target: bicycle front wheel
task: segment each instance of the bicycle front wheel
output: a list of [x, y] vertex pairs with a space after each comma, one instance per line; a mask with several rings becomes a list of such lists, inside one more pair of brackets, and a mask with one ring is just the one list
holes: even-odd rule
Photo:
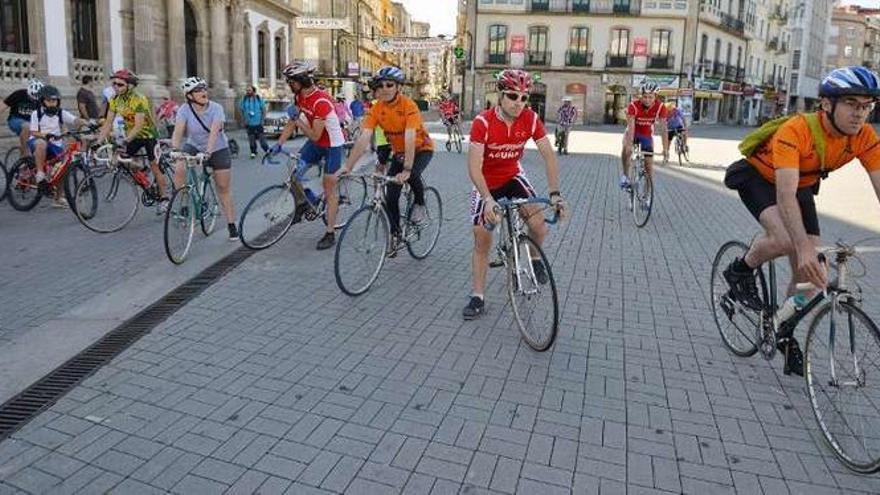
[[0, 203], [4, 200], [7, 194], [8, 188], [8, 171], [4, 162], [0, 162]]
[[389, 222], [383, 208], [370, 205], [362, 208], [353, 215], [343, 230], [336, 245], [334, 260], [335, 279], [340, 290], [350, 296], [357, 296], [366, 292], [376, 280], [384, 263], [390, 240], [390, 231]]
[[176, 190], [172, 196], [165, 218], [164, 233], [164, 244], [167, 257], [173, 264], [183, 264], [191, 248], [194, 234], [197, 209], [192, 187], [188, 185]]
[[[338, 206], [334, 224], [334, 228], [338, 230], [343, 228], [354, 213], [365, 205], [367, 194], [367, 188], [366, 179], [361, 176], [349, 176], [347, 175], [340, 178], [337, 185], [338, 199]], [[322, 221], [327, 224], [326, 208], [322, 216]]]
[[140, 190], [129, 175], [119, 169], [108, 171], [94, 168], [91, 173], [79, 182], [74, 194], [73, 204], [77, 218], [83, 226], [97, 233], [109, 233], [121, 230], [133, 220], [139, 210], [140, 202]]
[[644, 168], [644, 165], [638, 166], [634, 164], [637, 168], [634, 174], [634, 179], [632, 182], [632, 211], [635, 225], [640, 228], [646, 225], [650, 217], [653, 205], [653, 198], [654, 194], [652, 178]]
[[462, 152], [462, 148], [463, 136], [460, 127], [456, 124], [454, 128], [454, 145], [456, 152], [460, 154]]
[[434, 248], [440, 235], [443, 217], [442, 202], [439, 192], [433, 187], [429, 186], [424, 188], [425, 204], [425, 218], [417, 224], [410, 220], [413, 205], [412, 200], [413, 194], [407, 195], [410, 199], [406, 209], [407, 215], [407, 220], [404, 235], [408, 251], [414, 259], [425, 259]]
[[835, 309], [833, 304], [825, 304], [816, 314], [807, 331], [805, 353], [805, 377], [812, 410], [826, 441], [843, 464], [853, 471], [866, 474], [880, 471], [880, 360], [880, 332], [872, 320], [858, 307], [848, 301], [841, 300]]
[[508, 256], [507, 270], [508, 274], [507, 285], [508, 296], [515, 321], [523, 338], [530, 347], [537, 351], [544, 351], [550, 348], [555, 340], [558, 330], [558, 300], [555, 282], [550, 264], [543, 251], [528, 235], [521, 235], [517, 241], [516, 247], [517, 255], [516, 259], [512, 250]]
[[285, 184], [280, 184], [267, 187], [254, 196], [243, 210], [239, 224], [239, 232], [242, 243], [247, 247], [254, 250], [260, 250], [270, 247], [284, 237], [294, 223], [296, 208], [296, 201], [292, 190]]
[[202, 181], [201, 202], [202, 200], [200, 220], [201, 230], [205, 236], [209, 236], [213, 231], [215, 227], [217, 218], [220, 214], [220, 208], [217, 196], [212, 182], [208, 176]]
[[[760, 313], [745, 307], [733, 299], [728, 282], [724, 279], [723, 272], [736, 258], [745, 256], [749, 248], [746, 244], [738, 241], [730, 241], [721, 246], [715, 257], [712, 265], [710, 281], [710, 296], [715, 322], [724, 343], [736, 356], [745, 357], [754, 355], [758, 351], [757, 337], [761, 324]], [[768, 292], [762, 269], [758, 269], [756, 277], [756, 282], [761, 293], [763, 300], [766, 301]]]

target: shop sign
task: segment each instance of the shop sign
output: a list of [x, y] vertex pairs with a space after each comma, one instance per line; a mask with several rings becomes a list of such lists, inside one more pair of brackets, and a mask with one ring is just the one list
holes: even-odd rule
[[511, 35], [511, 44], [510, 53], [525, 53], [525, 35], [521, 34]]
[[633, 55], [643, 57], [647, 56], [647, 39], [642, 37], [634, 38], [633, 45]]
[[641, 86], [644, 82], [649, 81], [656, 83], [661, 88], [679, 88], [679, 76], [675, 75], [653, 75], [649, 76], [642, 74], [634, 74], [632, 77], [632, 87], [636, 88]]
[[408, 38], [379, 37], [377, 40], [377, 47], [380, 52], [393, 52], [397, 53], [406, 52], [438, 52], [448, 49], [455, 41], [451, 39], [433, 38], [416, 39]]
[[358, 62], [348, 62], [347, 65], [347, 75], [351, 77], [356, 77], [359, 75], [360, 71], [360, 67]]
[[697, 78], [696, 89], [707, 91], [720, 91], [721, 87], [721, 80], [717, 79], [705, 78]]
[[565, 86], [565, 93], [571, 95], [582, 95], [586, 94], [587, 88], [585, 84], [579, 83], [572, 83]]
[[296, 27], [303, 29], [328, 30], [340, 29], [343, 30], [350, 30], [349, 20], [346, 18], [330, 18], [308, 17], [296, 17]]

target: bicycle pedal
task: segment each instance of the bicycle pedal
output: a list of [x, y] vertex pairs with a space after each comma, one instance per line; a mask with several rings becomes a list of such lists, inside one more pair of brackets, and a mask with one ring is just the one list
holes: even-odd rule
[[732, 320], [732, 318], [735, 313], [735, 306], [733, 302], [730, 297], [729, 293], [723, 295], [720, 299], [719, 304], [722, 309], [729, 320]]
[[499, 259], [494, 259], [496, 260], [491, 260], [489, 263], [489, 267], [492, 268], [496, 268], [504, 266], [504, 262], [503, 261]]

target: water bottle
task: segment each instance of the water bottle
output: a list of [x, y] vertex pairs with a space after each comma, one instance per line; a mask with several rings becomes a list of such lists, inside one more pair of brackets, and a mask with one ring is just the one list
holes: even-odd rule
[[777, 321], [780, 323], [784, 322], [805, 306], [808, 301], [807, 297], [802, 293], [799, 292], [785, 300], [783, 304], [776, 313]]
[[317, 201], [317, 197], [313, 191], [309, 188], [305, 188], [304, 191], [305, 195], [307, 199], [310, 203], [315, 204]]
[[142, 170], [137, 170], [133, 175], [136, 182], [144, 188], [148, 188], [150, 182], [148, 177], [146, 173]]

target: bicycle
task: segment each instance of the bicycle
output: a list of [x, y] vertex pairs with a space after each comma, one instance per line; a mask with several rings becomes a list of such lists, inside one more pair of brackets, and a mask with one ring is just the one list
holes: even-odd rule
[[83, 146], [81, 141], [94, 140], [94, 130], [86, 131], [69, 131], [57, 136], [47, 136], [48, 139], [68, 138], [73, 140], [66, 144], [62, 153], [51, 159], [46, 159], [47, 177], [46, 183], [41, 185], [36, 182], [36, 162], [33, 156], [20, 157], [8, 171], [8, 199], [13, 208], [19, 211], [28, 211], [34, 208], [40, 201], [44, 195], [50, 194], [59, 186], [63, 188], [64, 196], [71, 208], [76, 210], [72, 200], [75, 189], [79, 183], [87, 175], [87, 148]]
[[[311, 180], [307, 175], [313, 171], [317, 170], [317, 177], [322, 176], [320, 164], [307, 164], [301, 160], [299, 154], [281, 151], [288, 159], [289, 174], [283, 183], [267, 187], [256, 194], [248, 203], [242, 213], [239, 223], [240, 238], [244, 246], [254, 250], [260, 250], [270, 247], [282, 239], [294, 224], [305, 218], [308, 222], [320, 218], [326, 224], [326, 199], [323, 191], [312, 199], [308, 196], [315, 194], [304, 185]], [[338, 207], [334, 229], [340, 229], [345, 226], [351, 212], [361, 207], [366, 201], [366, 181], [361, 177], [342, 176], [337, 183]], [[275, 164], [268, 153], [263, 157], [263, 163]]]
[[418, 223], [413, 222], [411, 218], [414, 201], [414, 196], [408, 184], [404, 184], [400, 201], [406, 206], [401, 209], [403, 223], [399, 242], [392, 243], [389, 217], [386, 211], [385, 186], [396, 179], [379, 173], [360, 176], [370, 179], [373, 191], [372, 199], [353, 214], [342, 231], [336, 246], [334, 258], [334, 273], [337, 285], [348, 296], [358, 296], [368, 291], [377, 278], [387, 258], [396, 256], [404, 245], [412, 257], [419, 260], [426, 258], [434, 248], [439, 237], [442, 223], [442, 202], [438, 191], [432, 186], [424, 186], [426, 215], [424, 220]]
[[684, 130], [680, 129], [673, 132], [673, 145], [678, 158], [679, 166], [683, 166], [685, 161], [686, 162], [690, 163], [689, 156], [689, 147], [685, 144], [683, 136]]
[[463, 146], [463, 135], [461, 130], [458, 116], [456, 116], [451, 119], [445, 120], [445, 124], [448, 137], [446, 144], [446, 148], [447, 152], [451, 152], [454, 147], [457, 153], [461, 153]]
[[[77, 186], [74, 196], [75, 209], [77, 218], [83, 226], [97, 233], [110, 233], [119, 231], [128, 225], [136, 216], [141, 206], [150, 207], [159, 203], [162, 198], [157, 181], [148, 173], [150, 169], [147, 156], [143, 154], [131, 157], [123, 156], [115, 152], [114, 144], [106, 144], [97, 148], [93, 154], [95, 163], [83, 181]], [[173, 184], [173, 169], [166, 156], [159, 159], [160, 169], [165, 176], [168, 184]]]
[[[820, 291], [802, 306], [781, 312], [778, 304], [775, 262], [771, 261], [758, 269], [755, 274], [763, 305], [757, 309], [750, 309], [733, 298], [722, 272], [734, 258], [743, 256], [748, 250], [746, 243], [730, 241], [721, 246], [712, 264], [710, 293], [714, 318], [725, 346], [738, 356], [749, 357], [760, 351], [765, 359], [772, 360], [779, 345], [788, 351], [786, 344], [799, 323], [812, 314], [805, 340], [804, 374], [812, 411], [826, 442], [840, 461], [851, 470], [866, 474], [880, 471], [880, 387], [877, 379], [870, 388], [868, 378], [878, 377], [876, 359], [864, 356], [861, 350], [873, 347], [880, 353], [880, 331], [871, 319], [861, 308], [861, 288], [850, 281], [866, 273], [856, 274], [850, 265], [853, 259], [865, 267], [856, 254], [876, 249], [857, 247], [866, 240], [849, 245], [839, 240], [834, 247], [822, 249], [823, 257], [834, 259], [831, 267], [836, 273], [824, 291]], [[799, 292], [814, 290], [813, 284], [796, 284]], [[785, 374], [791, 374], [786, 358]], [[857, 323], [864, 329], [858, 332]], [[856, 410], [850, 414], [852, 405]]]
[[645, 156], [654, 154], [643, 152], [639, 143], [634, 143], [632, 150], [630, 162], [630, 169], [628, 177], [629, 183], [626, 189], [629, 199], [629, 208], [632, 212], [635, 225], [640, 228], [646, 225], [650, 217], [652, 211], [654, 191], [652, 177], [647, 171], [645, 161]]
[[569, 128], [562, 126], [557, 126], [555, 132], [555, 141], [557, 150], [557, 154], [561, 155], [565, 154], [566, 156], [568, 153], [568, 147], [567, 149], [568, 142]]
[[[171, 152], [169, 158], [174, 161], [183, 160], [186, 168], [186, 183], [174, 191], [165, 215], [164, 226], [164, 246], [167, 257], [173, 264], [183, 264], [191, 248], [197, 219], [200, 223], [203, 234], [208, 237], [213, 231], [219, 212], [219, 205], [212, 181], [210, 167], [203, 166], [208, 157], [204, 152], [193, 155], [181, 152]], [[201, 173], [196, 169], [202, 169]]]
[[0, 203], [6, 198], [8, 190], [8, 184], [9, 178], [8, 171], [4, 162], [0, 161]]

